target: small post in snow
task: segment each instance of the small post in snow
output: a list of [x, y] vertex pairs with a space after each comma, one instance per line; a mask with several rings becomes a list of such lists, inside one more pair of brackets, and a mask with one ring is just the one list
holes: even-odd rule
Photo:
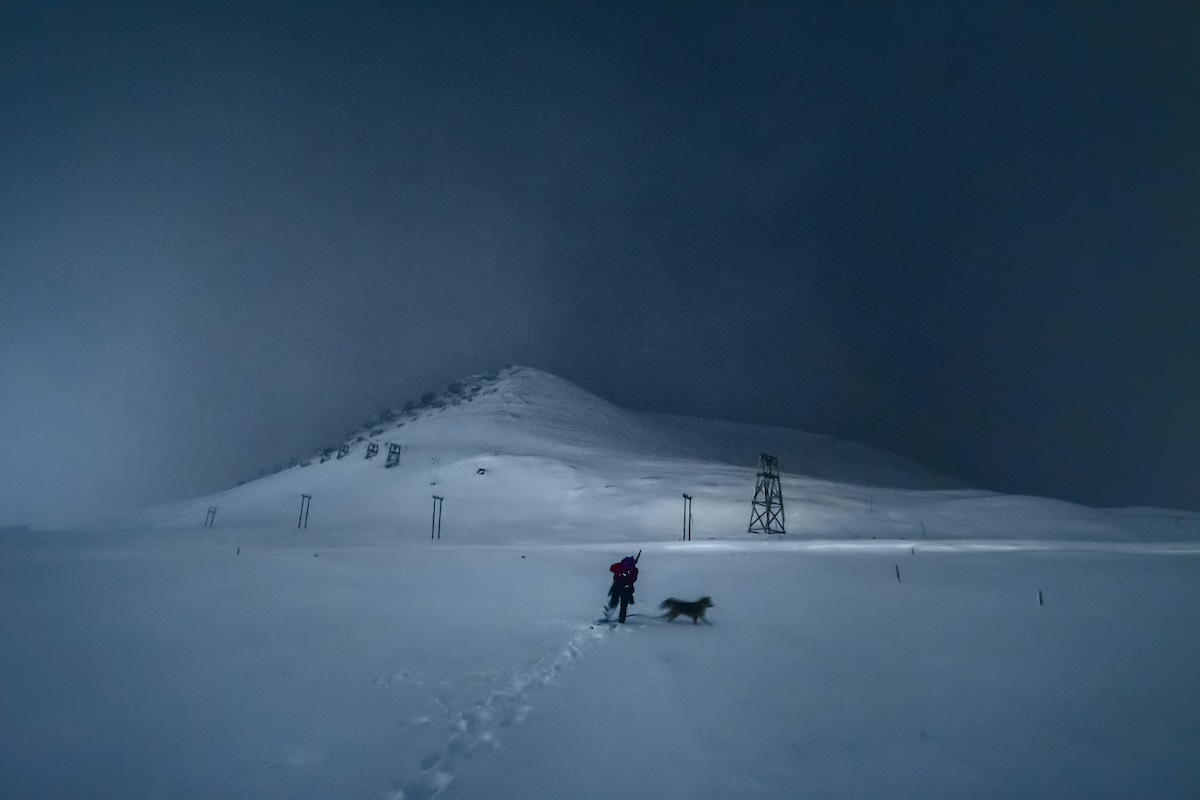
[[691, 541], [691, 528], [692, 516], [691, 512], [692, 498], [689, 494], [683, 493], [684, 506], [683, 529], [683, 540], [687, 541]]
[[1038, 596], [1039, 606], [1043, 606], [1044, 605], [1043, 594], [1042, 590], [1038, 590]]
[[205, 523], [204, 527], [209, 528], [213, 527], [215, 523], [215, 517], [217, 510], [217, 506], [210, 506], [207, 511]]
[[900, 572], [899, 569], [898, 564], [899, 563], [895, 564], [895, 570], [896, 578], [898, 582], [901, 582]]
[[435, 529], [436, 531], [436, 538], [440, 540], [441, 517], [442, 503], [444, 498], [433, 494], [433, 515], [431, 521], [431, 540], [435, 538]]
[[302, 527], [306, 529], [307, 525], [309, 511], [311, 504], [312, 495], [302, 494], [302, 499], [300, 512], [300, 516], [298, 522], [298, 529]]

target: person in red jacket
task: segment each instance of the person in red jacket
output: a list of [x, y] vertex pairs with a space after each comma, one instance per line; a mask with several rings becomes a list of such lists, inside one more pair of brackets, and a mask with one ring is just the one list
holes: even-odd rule
[[637, 562], [640, 558], [640, 550], [638, 555], [626, 557], [620, 561], [611, 565], [610, 570], [613, 574], [613, 582], [609, 590], [609, 601], [606, 608], [606, 618], [612, 611], [619, 603], [620, 607], [618, 621], [624, 623], [626, 618], [627, 606], [633, 603], [634, 585], [638, 576]]

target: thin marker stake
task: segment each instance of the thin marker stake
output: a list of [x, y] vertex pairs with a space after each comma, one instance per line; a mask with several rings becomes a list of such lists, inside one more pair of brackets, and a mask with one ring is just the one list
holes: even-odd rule
[[896, 577], [898, 582], [901, 582], [901, 580], [899, 568], [897, 563], [895, 566], [895, 571]]
[[435, 529], [436, 531], [436, 539], [440, 540], [441, 517], [442, 505], [444, 498], [441, 496], [433, 495], [433, 510], [431, 520], [431, 539], [435, 539]]

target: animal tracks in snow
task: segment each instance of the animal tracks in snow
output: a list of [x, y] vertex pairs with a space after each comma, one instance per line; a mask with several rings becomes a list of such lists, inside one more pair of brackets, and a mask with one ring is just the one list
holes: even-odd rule
[[[430, 675], [402, 672], [378, 678], [373, 682], [385, 685], [410, 684], [419, 686], [444, 709], [452, 732], [445, 744], [420, 762], [420, 770], [414, 777], [386, 796], [390, 800], [430, 800], [444, 791], [452, 783], [454, 773], [461, 763], [482, 750], [498, 746], [500, 732], [506, 728], [524, 723], [534, 709], [529, 697], [534, 691], [551, 683], [555, 677], [579, 657], [589, 644], [612, 633], [606, 626], [585, 625], [576, 629], [561, 648], [552, 648], [524, 668], [511, 673], [475, 674], [493, 685], [483, 698], [463, 711], [451, 712], [436, 693], [436, 684], [453, 680]], [[429, 717], [412, 719], [413, 724], [432, 721]]]

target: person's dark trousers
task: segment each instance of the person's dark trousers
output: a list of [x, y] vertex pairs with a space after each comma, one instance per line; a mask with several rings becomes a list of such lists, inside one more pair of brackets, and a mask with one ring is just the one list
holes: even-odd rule
[[620, 610], [618, 620], [621, 623], [625, 623], [627, 611], [627, 606], [633, 602], [633, 586], [620, 587], [619, 593], [620, 601]]

